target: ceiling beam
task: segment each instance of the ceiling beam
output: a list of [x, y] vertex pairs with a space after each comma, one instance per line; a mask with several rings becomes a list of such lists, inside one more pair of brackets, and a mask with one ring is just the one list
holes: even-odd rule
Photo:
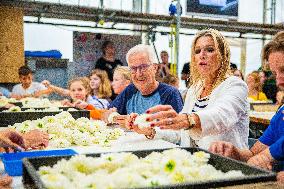
[[[137, 13], [126, 11], [122, 11], [106, 9], [103, 10], [98, 8], [86, 7], [75, 5], [70, 5], [51, 3], [20, 0], [0, 0], [0, 6], [6, 6], [15, 7], [23, 9], [25, 16], [30, 16], [62, 19], [77, 20], [98, 22], [101, 19], [117, 23], [125, 23], [138, 25], [155, 26], [165, 26], [169, 27], [170, 25], [175, 23], [175, 19], [171, 16], [150, 14]], [[238, 32], [244, 34], [248, 33], [261, 34], [266, 34], [273, 35], [279, 31], [284, 30], [284, 26], [279, 24], [277, 25], [252, 23], [232, 21], [225, 21], [206, 19], [183, 17], [181, 17], [181, 27], [191, 29], [199, 29], [212, 28], [216, 29], [220, 31], [233, 32]]]

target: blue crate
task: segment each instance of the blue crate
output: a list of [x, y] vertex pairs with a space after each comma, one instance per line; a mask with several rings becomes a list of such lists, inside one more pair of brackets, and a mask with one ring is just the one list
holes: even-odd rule
[[35, 151], [23, 152], [9, 153], [5, 153], [1, 155], [2, 157], [1, 156], [5, 169], [5, 171], [11, 176], [21, 176], [23, 171], [22, 160], [24, 158], [39, 157], [48, 156], [46, 157], [55, 156], [73, 155], [77, 154], [74, 150], [68, 149], [65, 149], [61, 150], [51, 150]]

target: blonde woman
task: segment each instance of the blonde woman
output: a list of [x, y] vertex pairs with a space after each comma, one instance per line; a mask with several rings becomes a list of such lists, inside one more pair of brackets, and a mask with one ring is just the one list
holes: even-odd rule
[[129, 67], [125, 66], [118, 66], [115, 70], [114, 72], [112, 84], [112, 87], [115, 94], [118, 95], [132, 82], [131, 79], [131, 73]]
[[111, 84], [106, 71], [98, 69], [94, 69], [91, 73], [89, 78], [90, 78], [91, 95], [93, 99], [95, 102], [95, 107], [99, 109], [107, 109], [107, 108], [109, 104], [110, 98], [112, 95]]
[[262, 85], [259, 74], [258, 72], [252, 72], [247, 76], [247, 80], [246, 80], [248, 87], [249, 90], [248, 97], [250, 99], [253, 101], [266, 101], [268, 100], [265, 94], [265, 93], [262, 92]]
[[[230, 58], [230, 50], [227, 42], [221, 33], [216, 30], [210, 29], [204, 30], [197, 33], [193, 41], [191, 53], [190, 75], [190, 79], [191, 84], [186, 97], [183, 109], [179, 115], [170, 105], [159, 105], [146, 110], [149, 115], [147, 121], [151, 122], [152, 129], [149, 128], [141, 130], [129, 119], [128, 126], [138, 133], [144, 134], [150, 138], [156, 138], [161, 137], [172, 142], [172, 136], [179, 141], [182, 146], [196, 146], [207, 149], [213, 141], [221, 140], [228, 141], [241, 148], [248, 148], [248, 142], [249, 124], [248, 111], [249, 107], [247, 99], [247, 95], [248, 91], [246, 83], [238, 78], [229, 74]], [[165, 136], [162, 131], [172, 131], [172, 135]], [[175, 135], [173, 130], [176, 130]]]

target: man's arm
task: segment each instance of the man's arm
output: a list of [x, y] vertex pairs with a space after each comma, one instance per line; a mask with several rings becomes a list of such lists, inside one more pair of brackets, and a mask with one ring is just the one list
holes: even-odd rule
[[229, 157], [238, 160], [246, 162], [251, 158], [256, 155], [268, 148], [267, 147], [266, 145], [261, 143], [262, 142], [257, 141], [251, 149], [240, 149], [236, 147], [231, 143], [223, 141], [218, 141], [212, 143], [209, 149], [212, 153], [216, 153], [226, 157]]

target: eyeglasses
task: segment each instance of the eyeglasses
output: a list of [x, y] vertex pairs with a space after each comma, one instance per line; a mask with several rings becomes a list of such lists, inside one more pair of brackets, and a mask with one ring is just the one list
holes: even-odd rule
[[131, 73], [136, 73], [139, 69], [141, 72], [145, 72], [152, 64], [142, 64], [138, 66], [131, 66], [130, 69]]

